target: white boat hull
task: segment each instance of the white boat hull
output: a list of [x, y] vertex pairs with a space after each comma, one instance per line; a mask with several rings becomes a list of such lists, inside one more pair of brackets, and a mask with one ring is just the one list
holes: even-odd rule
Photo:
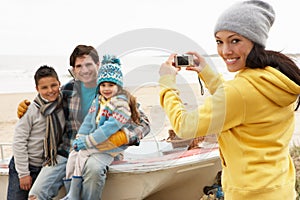
[[[184, 199], [193, 200], [199, 200], [203, 193], [203, 187], [212, 184], [217, 173], [221, 168], [218, 151], [217, 147], [211, 147], [208, 149], [197, 149], [188, 151], [183, 149], [173, 149], [166, 143], [149, 142], [144, 142], [138, 147], [131, 147], [127, 149], [124, 157], [124, 161], [111, 165], [102, 197], [103, 200], [159, 200], [180, 200]], [[7, 168], [0, 173], [0, 192], [1, 200], [6, 198], [8, 178]], [[61, 189], [59, 196], [53, 199], [58, 199], [66, 194]]]
[[[188, 151], [184, 149], [177, 150], [172, 148], [169, 143], [164, 143], [144, 142], [138, 147], [134, 147], [126, 151], [125, 160], [129, 161], [118, 165], [112, 165], [108, 177], [103, 194], [103, 200], [120, 199], [130, 199], [165, 200], [180, 200], [185, 199], [194, 200], [199, 200], [203, 193], [203, 187], [212, 184], [217, 173], [221, 168], [217, 144], [206, 149], [196, 149]], [[156, 145], [161, 153], [157, 154]], [[134, 160], [136, 156], [138, 159]]]
[[120, 199], [134, 199], [139, 200], [143, 199], [152, 200], [181, 200], [185, 199], [194, 200], [199, 200], [203, 194], [202, 190], [204, 186], [212, 184], [217, 172], [221, 169], [219, 159], [206, 160], [207, 161], [180, 166], [172, 168], [158, 170], [153, 172], [135, 173], [109, 173], [103, 196], [103, 200]]

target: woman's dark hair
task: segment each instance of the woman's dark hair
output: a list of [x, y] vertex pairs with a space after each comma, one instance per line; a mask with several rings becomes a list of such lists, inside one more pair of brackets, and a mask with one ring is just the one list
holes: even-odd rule
[[[269, 50], [265, 50], [261, 45], [254, 43], [254, 45], [246, 60], [246, 66], [249, 68], [265, 68], [266, 66], [270, 66], [277, 69], [278, 70], [285, 75], [290, 79], [300, 86], [300, 70], [299, 68], [292, 59], [280, 52], [273, 51]], [[295, 111], [296, 110], [297, 110], [299, 106], [300, 102], [300, 96], [299, 94], [298, 101]]]

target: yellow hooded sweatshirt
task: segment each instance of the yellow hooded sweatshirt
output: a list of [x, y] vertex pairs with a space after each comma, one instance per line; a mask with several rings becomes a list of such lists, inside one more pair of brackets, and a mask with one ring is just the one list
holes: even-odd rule
[[288, 78], [283, 74], [274, 68], [270, 67], [263, 69], [245, 69], [240, 71], [233, 80], [227, 81], [223, 81], [221, 76], [216, 73], [207, 65], [199, 75], [205, 84], [211, 94], [197, 110], [191, 111], [187, 111], [179, 97], [179, 93], [176, 87], [176, 77], [171, 75], [165, 75], [160, 78], [160, 84], [161, 88], [160, 97], [160, 102], [167, 115], [174, 130], [181, 138], [190, 138], [212, 134], [217, 134], [222, 165], [223, 169], [222, 176], [222, 186], [226, 200], [239, 200], [243, 199], [250, 200], [295, 200], [295, 172], [292, 160], [289, 154], [289, 145], [294, 129], [294, 112], [295, 102], [300, 92], [300, 86]]

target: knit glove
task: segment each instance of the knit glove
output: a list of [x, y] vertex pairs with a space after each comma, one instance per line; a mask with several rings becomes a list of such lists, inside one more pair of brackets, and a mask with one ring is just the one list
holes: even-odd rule
[[124, 131], [117, 131], [117, 132], [110, 136], [108, 139], [111, 143], [115, 145], [115, 147], [118, 147], [124, 145], [128, 143], [128, 139], [126, 133], [125, 135]]
[[86, 137], [84, 136], [82, 136], [78, 138], [73, 141], [73, 145], [72, 145], [74, 150], [77, 151], [81, 150], [82, 149], [87, 149], [87, 146], [85, 140], [86, 142]]
[[30, 104], [30, 101], [26, 99], [24, 100], [23, 101], [19, 103], [17, 110], [17, 115], [19, 119], [25, 114]]

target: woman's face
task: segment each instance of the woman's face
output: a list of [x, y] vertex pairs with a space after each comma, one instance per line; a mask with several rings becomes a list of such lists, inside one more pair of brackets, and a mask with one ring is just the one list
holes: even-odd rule
[[246, 68], [246, 60], [249, 54], [253, 47], [253, 42], [246, 38], [234, 32], [228, 31], [219, 31], [218, 33], [217, 31], [215, 38], [216, 38], [218, 54], [222, 57], [227, 66], [228, 71], [233, 72], [239, 71], [240, 70]]

